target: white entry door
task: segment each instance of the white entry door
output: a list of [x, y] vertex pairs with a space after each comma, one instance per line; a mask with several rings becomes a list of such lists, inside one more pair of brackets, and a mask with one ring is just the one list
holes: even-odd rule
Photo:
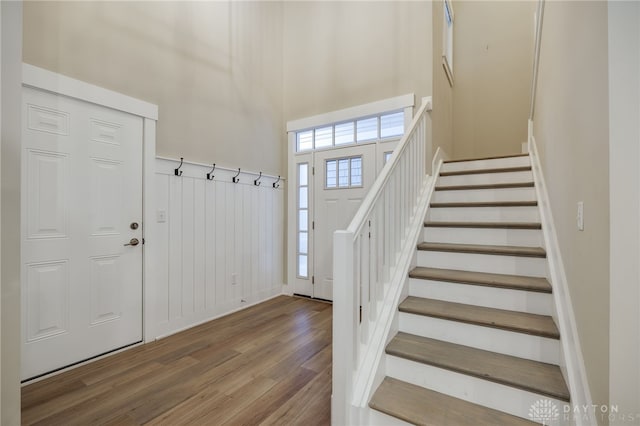
[[23, 91], [22, 115], [23, 119], [22, 184], [22, 379], [26, 380], [142, 340], [142, 118], [96, 105], [25, 87]]
[[376, 176], [376, 144], [363, 145], [317, 152], [314, 155], [315, 174], [314, 191], [314, 218], [315, 222], [314, 243], [314, 272], [313, 297], [333, 301], [333, 235], [336, 230], [346, 229], [375, 180]]

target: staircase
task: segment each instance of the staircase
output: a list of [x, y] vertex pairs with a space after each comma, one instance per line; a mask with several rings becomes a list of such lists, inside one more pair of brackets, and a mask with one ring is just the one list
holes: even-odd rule
[[[386, 376], [370, 400], [372, 424], [456, 425], [507, 425], [534, 424], [529, 415], [534, 404], [553, 404], [561, 417], [563, 405], [570, 400], [569, 391], [559, 367], [560, 357], [559, 331], [551, 316], [553, 311], [552, 287], [546, 278], [547, 266], [539, 215], [529, 155], [520, 155], [498, 158], [444, 162], [441, 169], [424, 226], [423, 242], [417, 245], [417, 265], [409, 274], [409, 295], [398, 306], [398, 332], [386, 346]], [[541, 423], [552, 418], [535, 418]]]

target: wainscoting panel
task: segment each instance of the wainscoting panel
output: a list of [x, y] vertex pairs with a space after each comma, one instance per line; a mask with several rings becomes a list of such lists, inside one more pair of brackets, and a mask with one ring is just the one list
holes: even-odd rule
[[156, 174], [157, 226], [158, 234], [152, 242], [158, 246], [157, 297], [156, 313], [158, 337], [166, 336], [281, 293], [283, 280], [284, 185], [276, 189], [270, 184], [275, 180], [266, 176], [259, 187], [252, 183], [256, 176], [240, 174], [240, 183], [231, 183], [232, 172], [216, 170], [214, 181], [206, 180], [207, 167], [185, 163], [182, 176], [174, 176], [173, 169], [178, 165], [165, 159], [157, 159]]

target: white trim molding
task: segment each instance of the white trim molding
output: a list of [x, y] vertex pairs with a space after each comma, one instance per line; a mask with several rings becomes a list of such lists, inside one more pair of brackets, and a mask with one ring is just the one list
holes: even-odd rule
[[[560, 332], [561, 355], [560, 366], [569, 387], [572, 407], [592, 407], [592, 401], [580, 342], [566, 274], [555, 227], [549, 198], [536, 143], [533, 133], [533, 120], [528, 121], [529, 144], [528, 148], [530, 154], [537, 198], [538, 200], [544, 240], [547, 255], [549, 279], [552, 285], [553, 295], [556, 311], [554, 317]], [[582, 425], [591, 424], [589, 419], [581, 416], [576, 416], [576, 425]]]
[[174, 172], [180, 161], [156, 158], [154, 217], [152, 221], [155, 238], [152, 248], [156, 263], [153, 271], [155, 322], [153, 336], [158, 339], [179, 332], [280, 295], [283, 289], [284, 242], [283, 238], [285, 189], [281, 181], [279, 187], [274, 188], [275, 177], [262, 178], [259, 185], [253, 184], [258, 175], [241, 174], [238, 184], [231, 181], [237, 171], [215, 168], [213, 180], [206, 177], [213, 166], [183, 162], [179, 177]]
[[41, 68], [23, 62], [22, 79], [23, 85], [32, 87], [73, 98], [107, 107], [124, 112], [145, 118], [158, 121], [158, 106], [135, 98], [78, 80]]
[[398, 110], [415, 106], [415, 95], [413, 93], [404, 95], [377, 101], [365, 104], [334, 111], [295, 120], [288, 121], [286, 127], [287, 132], [293, 132], [321, 126], [331, 123], [336, 123], [372, 115]]

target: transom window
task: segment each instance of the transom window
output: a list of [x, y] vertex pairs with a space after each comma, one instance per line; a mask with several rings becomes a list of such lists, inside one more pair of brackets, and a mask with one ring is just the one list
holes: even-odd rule
[[362, 156], [355, 156], [353, 157], [339, 158], [326, 160], [325, 164], [326, 170], [325, 177], [326, 175], [325, 188], [328, 189], [362, 187]]
[[358, 143], [373, 142], [382, 139], [397, 137], [404, 135], [404, 111], [393, 112], [320, 127], [296, 132], [296, 152], [308, 151]]

